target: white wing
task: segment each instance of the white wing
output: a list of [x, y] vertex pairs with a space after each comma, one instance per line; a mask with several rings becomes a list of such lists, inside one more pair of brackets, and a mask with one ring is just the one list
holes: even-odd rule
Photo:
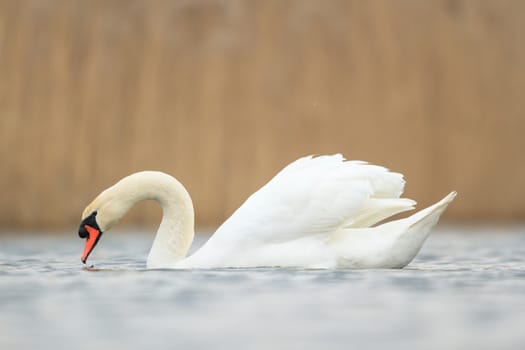
[[248, 198], [245, 202], [217, 231], [210, 240], [226, 245], [266, 244], [281, 243], [313, 235], [331, 235], [341, 228], [370, 226], [392, 215], [413, 208], [415, 201], [399, 198], [403, 191], [404, 183], [402, 174], [390, 172], [385, 168], [358, 161], [347, 161], [339, 154], [328, 156], [304, 157], [288, 165], [268, 183]]

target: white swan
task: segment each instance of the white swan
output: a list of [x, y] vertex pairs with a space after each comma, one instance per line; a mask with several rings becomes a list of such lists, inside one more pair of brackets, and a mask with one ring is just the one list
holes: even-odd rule
[[147, 260], [147, 268], [277, 267], [336, 268], [403, 268], [413, 259], [442, 213], [457, 194], [452, 192], [439, 202], [406, 218], [374, 226], [379, 222], [395, 214], [412, 209], [416, 203], [412, 200], [400, 197], [404, 187], [403, 174], [390, 172], [382, 167], [359, 161], [347, 161], [340, 155], [301, 158], [287, 166], [268, 183], [250, 197], [213, 235], [202, 248], [190, 256], [185, 257], [194, 237], [194, 214], [191, 198], [181, 183], [167, 174], [153, 171], [139, 172], [126, 177], [101, 193], [84, 211], [78, 235], [87, 240], [82, 258], [84, 264], [103, 232], [109, 230], [135, 203], [148, 199], [157, 200], [162, 207], [163, 217]]

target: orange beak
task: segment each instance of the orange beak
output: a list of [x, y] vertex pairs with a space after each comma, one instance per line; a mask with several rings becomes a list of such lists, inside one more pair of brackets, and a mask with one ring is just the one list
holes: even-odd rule
[[81, 260], [85, 265], [86, 262], [88, 257], [98, 242], [102, 234], [99, 230], [88, 225], [84, 225], [84, 227], [87, 231], [88, 232], [88, 236], [86, 237], [86, 241], [84, 251], [82, 255]]

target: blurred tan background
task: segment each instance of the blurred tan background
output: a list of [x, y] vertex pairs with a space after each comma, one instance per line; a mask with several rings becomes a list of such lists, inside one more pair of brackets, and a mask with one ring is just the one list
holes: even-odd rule
[[[0, 229], [75, 230], [84, 207], [103, 189], [131, 172], [150, 168], [171, 173], [186, 185], [193, 198], [199, 226], [215, 226], [228, 216], [243, 200], [289, 162], [303, 155], [341, 152], [349, 158], [367, 160], [404, 173], [407, 180], [406, 194], [425, 206], [454, 189], [461, 194], [444, 217], [449, 220], [501, 221], [525, 219], [525, 137], [525, 1], [422, 1], [418, 0], [380, 1], [316, 1], [312, 0], [254, 1], [0, 0]], [[151, 225], [160, 218], [160, 210], [153, 205], [142, 205], [132, 212], [126, 223]]]

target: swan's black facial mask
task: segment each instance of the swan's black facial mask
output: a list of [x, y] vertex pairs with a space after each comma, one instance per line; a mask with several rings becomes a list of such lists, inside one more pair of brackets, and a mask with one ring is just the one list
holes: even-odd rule
[[98, 242], [102, 234], [97, 222], [96, 219], [97, 212], [95, 211], [84, 219], [80, 224], [78, 233], [80, 238], [85, 238], [86, 242], [83, 254], [82, 253], [81, 261], [85, 264], [88, 257]]

